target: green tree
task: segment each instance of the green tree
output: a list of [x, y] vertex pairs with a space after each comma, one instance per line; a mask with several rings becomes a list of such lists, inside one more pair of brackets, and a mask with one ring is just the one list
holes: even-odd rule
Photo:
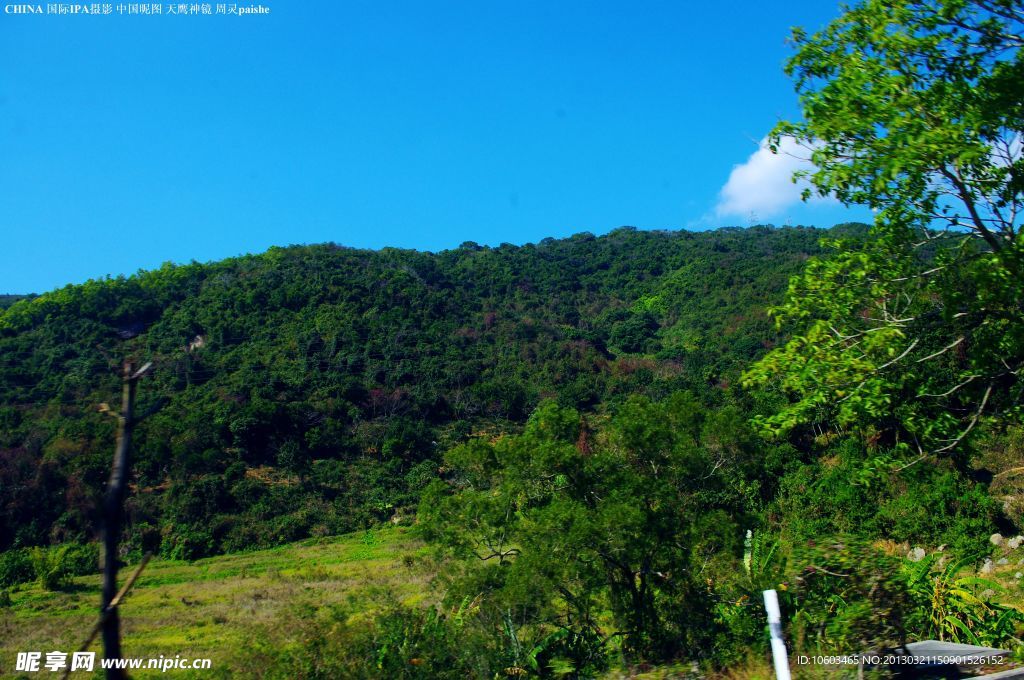
[[866, 435], [923, 456], [954, 452], [985, 416], [1019, 412], [1024, 351], [1024, 238], [1021, 234], [1024, 180], [1022, 137], [1024, 127], [1024, 8], [1018, 0], [863, 0], [816, 35], [795, 30], [796, 54], [787, 65], [802, 102], [803, 121], [782, 123], [773, 131], [773, 145], [790, 136], [807, 148], [815, 169], [801, 174], [812, 184], [805, 194], [833, 195], [844, 203], [870, 206], [877, 215], [868, 241], [831, 241], [832, 256], [811, 261], [804, 273], [792, 279], [785, 304], [773, 310], [776, 320], [798, 331], [787, 344], [771, 352], [744, 375], [746, 386], [776, 385], [791, 397], [787, 406], [759, 422], [776, 435], [801, 425], [841, 430], [865, 426]]
[[702, 407], [688, 393], [678, 393], [659, 403], [635, 396], [622, 405], [608, 421], [592, 422], [573, 410], [545, 402], [533, 413], [522, 435], [489, 442], [475, 439], [446, 453], [446, 482], [435, 482], [424, 494], [419, 517], [429, 539], [465, 558], [461, 585], [450, 592], [475, 599], [503, 614], [493, 616], [506, 635], [515, 634], [525, 650], [543, 650], [539, 658], [562, 659], [578, 670], [594, 667], [606, 646], [620, 647], [627, 660], [667, 659], [682, 654], [698, 658], [698, 650], [710, 650], [715, 628], [706, 591], [710, 582], [698, 578], [715, 554], [740, 551], [742, 531], [735, 523], [752, 504], [743, 468], [753, 456], [743, 419], [705, 418]]

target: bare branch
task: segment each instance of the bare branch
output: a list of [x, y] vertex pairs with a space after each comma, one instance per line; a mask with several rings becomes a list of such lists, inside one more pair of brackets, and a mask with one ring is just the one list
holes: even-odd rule
[[941, 355], [954, 347], [958, 345], [966, 339], [962, 336], [956, 340], [942, 349], [932, 354], [922, 358], [916, 360], [916, 363], [920, 363], [924, 362]]
[[922, 397], [928, 397], [943, 398], [948, 396], [980, 376], [975, 374], [970, 376], [965, 380], [942, 394], [934, 394], [928, 393], [919, 395]]
[[984, 410], [994, 385], [990, 384], [986, 390], [980, 405], [967, 427], [959, 436], [946, 446], [936, 450], [934, 453], [942, 453], [956, 447], [967, 435], [971, 431], [978, 421]]
[[904, 351], [904, 352], [892, 360], [878, 367], [875, 371], [880, 371], [898, 362], [908, 355], [914, 348], [919, 343], [919, 339], [915, 339]]

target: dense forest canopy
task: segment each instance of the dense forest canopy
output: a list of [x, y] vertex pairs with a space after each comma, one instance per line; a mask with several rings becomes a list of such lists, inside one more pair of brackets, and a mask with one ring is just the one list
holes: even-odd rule
[[394, 249], [367, 251], [328, 245], [285, 248], [211, 264], [172, 265], [128, 277], [92, 281], [17, 302], [0, 316], [0, 548], [90, 539], [113, 443], [114, 425], [96, 406], [116, 399], [122, 360], [155, 361], [156, 370], [142, 385], [140, 408], [159, 407], [137, 432], [129, 532], [135, 544], [186, 557], [359, 527], [406, 509], [436, 472], [442, 450], [472, 434], [514, 430], [545, 397], [581, 409], [604, 408], [636, 393], [659, 397], [688, 388], [710, 403], [726, 402], [741, 368], [780, 339], [764, 309], [780, 301], [787, 281], [818, 248], [823, 233], [863, 233], [865, 226], [849, 225], [827, 232], [809, 228], [723, 229], [705, 233], [617, 230], [599, 238], [587, 233], [518, 247], [466, 245], [436, 254]]

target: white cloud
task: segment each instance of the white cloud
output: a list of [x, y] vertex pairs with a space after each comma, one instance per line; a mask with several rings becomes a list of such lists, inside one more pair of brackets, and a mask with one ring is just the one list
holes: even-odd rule
[[[717, 217], [738, 216], [745, 218], [754, 217], [761, 219], [778, 216], [787, 208], [801, 201], [801, 191], [809, 185], [804, 179], [794, 185], [792, 178], [794, 171], [813, 168], [809, 160], [810, 152], [807, 148], [800, 146], [791, 138], [783, 138], [778, 147], [778, 153], [772, 153], [768, 146], [767, 139], [762, 139], [757, 150], [744, 163], [734, 166], [726, 183], [720, 191], [715, 211]], [[816, 197], [815, 201], [824, 200]]]

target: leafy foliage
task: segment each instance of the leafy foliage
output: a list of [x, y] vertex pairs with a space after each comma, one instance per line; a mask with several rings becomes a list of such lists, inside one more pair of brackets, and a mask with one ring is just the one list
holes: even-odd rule
[[1015, 628], [1024, 622], [1024, 614], [1012, 608], [988, 601], [1001, 587], [993, 581], [972, 575], [966, 568], [968, 559], [942, 561], [934, 553], [917, 564], [905, 565], [904, 571], [911, 591], [923, 613], [927, 615], [927, 634], [930, 638], [977, 645], [998, 646], [1014, 642]]
[[787, 66], [802, 100], [804, 122], [779, 124], [773, 140], [789, 135], [806, 145], [817, 169], [807, 173], [816, 192], [873, 208], [878, 214], [870, 239], [865, 243], [833, 242], [834, 256], [816, 260], [791, 281], [786, 303], [774, 310], [778, 322], [793, 325], [795, 337], [754, 366], [745, 376], [746, 385], [776, 384], [792, 398], [788, 407], [760, 421], [767, 431], [782, 434], [804, 424], [837, 430], [874, 427], [893, 443], [923, 457], [956, 451], [986, 415], [1003, 414], [1018, 420], [1024, 348], [1021, 220], [1024, 206], [1024, 159], [1021, 143], [1024, 126], [1024, 15], [1018, 3], [999, 0], [896, 1], [866, 0], [855, 5], [818, 34], [794, 33], [797, 52]]
[[789, 592], [793, 631], [799, 645], [811, 650], [862, 649], [892, 649], [916, 639], [936, 639], [995, 647], [1014, 644], [1024, 619], [1021, 611], [991, 602], [996, 585], [974, 575], [968, 567], [968, 557], [956, 561], [935, 553], [916, 563], [901, 559], [856, 538], [847, 537], [834, 541], [809, 544], [797, 552], [794, 561], [802, 567], [790, 577], [795, 587]]
[[[425, 494], [419, 514], [427, 537], [467, 562], [452, 591], [481, 600], [481, 608], [493, 607], [496, 622], [509, 612], [504, 623], [518, 638], [549, 640], [557, 633], [583, 646], [561, 656], [577, 672], [584, 672], [615, 648], [628, 660], [670, 659], [685, 650], [711, 649], [715, 631], [713, 610], [700, 576], [712, 560], [737, 560], [742, 549], [737, 523], [764, 503], [764, 491], [758, 482], [758, 447], [742, 419], [708, 414], [689, 393], [676, 393], [659, 404], [638, 396], [627, 401], [606, 421], [592, 422], [573, 410], [549, 402], [538, 407], [521, 435], [490, 442], [476, 440], [451, 450], [445, 457], [447, 483], [436, 482]], [[758, 542], [756, 573], [750, 574], [750, 586], [759, 585], [772, 558]]]
[[84, 544], [69, 543], [48, 548], [39, 547], [11, 550], [0, 554], [0, 588], [37, 580], [42, 586], [49, 590], [58, 590], [64, 587], [70, 577], [96, 573], [99, 565], [99, 550], [97, 544]]
[[91, 538], [113, 442], [114, 423], [95, 408], [118, 395], [117, 366], [126, 355], [156, 362], [154, 376], [142, 385], [140, 411], [161, 407], [137, 428], [127, 541], [138, 554], [149, 549], [187, 560], [212, 553], [354, 530], [379, 521], [406, 517], [437, 470], [441, 452], [474, 433], [517, 430], [543, 396], [580, 409], [616, 404], [637, 392], [659, 397], [684, 387], [718, 400], [746, 362], [764, 350], [763, 339], [776, 336], [762, 310], [778, 300], [786, 280], [817, 247], [818, 229], [762, 229], [700, 233], [617, 230], [599, 239], [587, 234], [520, 247], [470, 245], [436, 254], [397, 250], [361, 251], [331, 245], [285, 248], [212, 264], [172, 265], [126, 278], [93, 281], [16, 302], [0, 315], [0, 549]]

